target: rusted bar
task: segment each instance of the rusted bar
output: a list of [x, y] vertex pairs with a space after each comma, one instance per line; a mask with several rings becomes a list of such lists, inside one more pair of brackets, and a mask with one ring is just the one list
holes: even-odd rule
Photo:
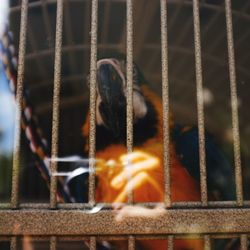
[[250, 231], [250, 209], [233, 209], [167, 209], [158, 216], [150, 217], [141, 214], [135, 217], [130, 215], [121, 221], [117, 221], [116, 217], [120, 211], [108, 210], [109, 211], [102, 210], [95, 214], [91, 214], [82, 210], [66, 211], [68, 210], [49, 210], [45, 209], [39, 210], [0, 210], [0, 235], [35, 235], [54, 236], [65, 235], [69, 236], [76, 235], [129, 235], [150, 235], [185, 234], [240, 233]]
[[51, 236], [53, 237], [50, 237], [50, 250], [56, 250], [57, 244], [57, 238], [55, 236]]
[[[127, 73], [127, 120], [126, 118], [127, 126], [127, 151], [128, 153], [132, 153], [133, 149], [133, 0], [127, 0], [127, 6], [126, 4], [127, 14], [126, 18], [127, 26], [127, 44], [126, 42], [127, 50], [127, 69], [126, 67]], [[128, 186], [128, 202], [132, 204], [133, 200], [132, 187]], [[129, 172], [129, 168], [127, 168], [128, 176], [128, 180], [132, 179]]]
[[97, 39], [98, 17], [98, 0], [93, 0], [92, 2], [91, 19], [91, 37], [90, 72], [90, 108], [89, 106], [90, 111], [90, 115], [89, 136], [89, 154], [90, 162], [89, 166], [90, 170], [89, 181], [89, 203], [94, 205], [95, 201], [95, 175], [94, 166], [96, 139], [96, 86], [97, 54]]
[[21, 118], [22, 108], [23, 86], [24, 76], [25, 62], [26, 42], [27, 30], [28, 8], [28, 0], [23, 0], [21, 6], [21, 20], [20, 27], [19, 50], [19, 58], [18, 65], [17, 80], [16, 99], [15, 122], [14, 139], [13, 160], [12, 179], [11, 202], [12, 208], [17, 208], [19, 200], [19, 178], [20, 158], [21, 136]]
[[246, 234], [242, 234], [240, 237], [241, 250], [247, 250], [248, 248], [248, 239]]
[[200, 30], [199, 4], [199, 0], [193, 0], [193, 7], [194, 29], [194, 35], [195, 57], [196, 76], [197, 94], [197, 108], [198, 122], [199, 144], [199, 153], [200, 173], [200, 177], [201, 197], [202, 205], [207, 206], [208, 202], [207, 191], [207, 186], [206, 165], [205, 144], [205, 140], [204, 117], [203, 97], [202, 74], [202, 70], [201, 53]]
[[[52, 123], [52, 130], [51, 153], [51, 158], [53, 159], [57, 157], [58, 153], [58, 146], [59, 114], [60, 96], [61, 74], [61, 60], [62, 38], [63, 15], [63, 0], [57, 0], [57, 8], [56, 27], [55, 50], [54, 74], [54, 83], [53, 100]], [[57, 161], [51, 161], [51, 173], [50, 196], [50, 208], [56, 208], [57, 204], [57, 177], [52, 174], [57, 172]]]
[[241, 206], [243, 205], [243, 199], [242, 176], [241, 166], [240, 143], [239, 126], [238, 115], [238, 107], [237, 92], [237, 88], [235, 66], [234, 45], [233, 36], [232, 13], [231, 6], [231, 0], [225, 0], [225, 8], [227, 33], [228, 51], [229, 68], [230, 88], [231, 92], [232, 124], [233, 133], [234, 149], [235, 172], [236, 190], [236, 196], [238, 205]]
[[209, 235], [205, 235], [204, 238], [204, 250], [211, 250], [211, 239]]
[[174, 237], [175, 236], [172, 235], [168, 236], [168, 246], [167, 250], [173, 250], [174, 248]]
[[89, 249], [92, 250], [96, 250], [96, 237], [90, 237], [90, 242]]
[[134, 236], [129, 236], [128, 241], [128, 250], [135, 250], [135, 240]]
[[131, 153], [133, 149], [133, 0], [127, 0], [127, 147], [128, 153]]
[[170, 110], [169, 109], [169, 88], [168, 65], [168, 46], [167, 23], [167, 5], [166, 0], [161, 0], [161, 44], [162, 50], [161, 48], [162, 56], [162, 95], [163, 117], [163, 146], [164, 168], [165, 200], [165, 204], [168, 208], [171, 204], [170, 175], [170, 157], [169, 150], [170, 146], [169, 123]]
[[17, 237], [11, 237], [10, 245], [10, 249], [13, 250], [17, 250]]

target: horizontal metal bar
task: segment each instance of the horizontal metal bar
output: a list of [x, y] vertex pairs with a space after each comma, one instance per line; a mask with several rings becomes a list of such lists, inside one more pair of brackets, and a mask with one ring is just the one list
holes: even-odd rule
[[[226, 11], [224, 10], [223, 5], [212, 4], [204, 2], [201, 2], [200, 4], [201, 8], [209, 9], [212, 10], [220, 12], [224, 13], [222, 12]], [[232, 13], [233, 15], [244, 20], [250, 20], [250, 15], [247, 13], [241, 13], [243, 12], [238, 10], [234, 9], [233, 8]], [[168, 0], [168, 4], [181, 4], [186, 5], [192, 7], [192, 1], [186, 0]], [[42, 3], [40, 1], [38, 2], [33, 2], [29, 3], [29, 9], [36, 8], [40, 7]], [[11, 9], [10, 10], [10, 14], [15, 13], [20, 11], [20, 5], [9, 8]], [[57, 0], [47, 0], [47, 5], [54, 4], [55, 4]], [[89, 0], [70, 0], [70, 2], [89, 2]], [[127, 1], [125, 0], [110, 0], [113, 2], [123, 3]], [[105, 2], [107, 0], [98, 0], [101, 2]]]
[[[238, 206], [236, 201], [209, 201], [208, 203], [208, 207], [211, 208], [237, 208]], [[93, 207], [89, 204], [85, 203], [65, 203], [61, 204], [58, 204], [58, 208], [61, 209], [69, 210], [78, 209], [90, 209]], [[202, 202], [176, 202], [172, 203], [172, 208], [199, 208], [203, 207], [201, 203]], [[21, 203], [19, 207], [22, 209], [49, 209], [49, 203]], [[164, 203], [156, 203], [152, 202], [150, 203], [137, 203], [137, 205], [148, 207], [153, 207], [161, 205], [164, 206]], [[98, 203], [98, 206], [99, 205], [106, 209], [111, 209], [114, 204], [110, 203]], [[0, 209], [10, 209], [12, 204], [8, 203], [0, 203]], [[250, 208], [250, 201], [248, 201], [250, 200], [244, 201], [244, 208]], [[126, 205], [126, 203], [122, 203], [121, 205]]]
[[250, 209], [183, 209], [179, 210], [171, 209], [160, 212], [150, 217], [139, 212], [136, 217], [132, 216], [128, 216], [123, 220], [116, 220], [119, 211], [101, 211], [92, 215], [84, 211], [50, 210], [4, 210], [0, 211], [0, 235], [58, 235], [112, 235], [126, 235], [131, 234], [135, 235], [176, 234], [199, 234], [222, 233], [235, 233], [250, 232]]
[[[174, 239], [184, 239], [200, 238], [204, 235], [190, 234], [166, 235], [163, 235], [159, 234], [160, 235], [134, 235], [136, 238], [136, 240], [146, 239], [148, 240], [163, 239], [167, 239], [172, 238], [172, 240], [174, 235]], [[89, 236], [58, 236], [57, 238], [57, 242], [77, 242], [89, 240]], [[127, 240], [129, 236], [123, 235], [121, 235], [117, 236], [113, 235], [111, 236], [99, 236], [98, 235], [97, 240], [102, 241], [114, 241]], [[226, 233], [228, 234], [209, 234], [212, 240], [213, 239], [227, 239], [238, 238], [243, 237], [241, 236], [243, 235], [234, 233], [234, 234], [230, 233], [230, 234]], [[49, 242], [50, 238], [50, 236], [32, 236], [31, 238], [32, 242]], [[11, 240], [11, 236], [0, 236], [0, 242], [10, 242]], [[247, 238], [248, 240], [249, 235], [245, 234], [243, 236]]]

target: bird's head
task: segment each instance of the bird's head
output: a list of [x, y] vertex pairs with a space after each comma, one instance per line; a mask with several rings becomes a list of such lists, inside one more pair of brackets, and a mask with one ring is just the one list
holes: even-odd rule
[[[111, 144], [124, 144], [126, 140], [126, 124], [127, 96], [126, 59], [123, 57], [116, 57], [114, 58], [107, 58], [98, 60], [97, 65], [96, 98], [96, 148], [99, 149], [104, 148]], [[157, 140], [161, 140], [162, 136], [162, 103], [160, 98], [154, 92], [150, 90], [146, 81], [135, 62], [133, 65], [133, 133], [134, 139], [133, 141], [135, 146], [139, 146], [149, 139], [154, 138]], [[89, 132], [89, 115], [87, 115], [83, 128], [83, 136], [87, 139]], [[172, 126], [172, 120], [170, 116], [170, 126]], [[87, 151], [88, 146], [86, 145], [85, 150]]]
[[[126, 71], [126, 60], [122, 59], [110, 58], [106, 58], [98, 61], [97, 64], [97, 87], [96, 85], [97, 92], [96, 115], [96, 121], [98, 126], [103, 126], [112, 133], [114, 137], [119, 137], [122, 131], [125, 131], [126, 125], [127, 84]], [[144, 79], [138, 68], [136, 64], [133, 64], [133, 110], [134, 124], [138, 120], [146, 116], [147, 112], [147, 107], [146, 100], [141, 90], [140, 86], [144, 81]]]

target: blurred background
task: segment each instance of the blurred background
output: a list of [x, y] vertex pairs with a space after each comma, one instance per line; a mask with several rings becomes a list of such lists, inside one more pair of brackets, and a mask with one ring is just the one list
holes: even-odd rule
[[[62, 63], [62, 83], [60, 109], [59, 156], [82, 155], [84, 142], [81, 136], [81, 129], [88, 107], [88, 99], [89, 95], [86, 79], [89, 72], [90, 42], [90, 18], [91, 0], [64, 0], [64, 7]], [[200, 0], [200, 9], [201, 36], [205, 115], [205, 126], [214, 136], [229, 160], [233, 165], [233, 145], [230, 92], [224, 0]], [[53, 93], [55, 28], [56, 12], [56, 0], [30, 0], [28, 14], [27, 41], [25, 64], [25, 84], [38, 117], [39, 123], [49, 143], [51, 136], [52, 100]], [[168, 32], [169, 54], [170, 102], [176, 123], [185, 124], [197, 124], [196, 91], [192, 4], [192, 0], [168, 0]], [[241, 150], [244, 184], [244, 199], [250, 199], [249, 185], [250, 181], [250, 118], [248, 108], [250, 104], [250, 59], [249, 55], [250, 43], [250, 2], [246, 0], [232, 1], [234, 34], [239, 110], [239, 119], [241, 143]], [[160, 1], [144, 0], [135, 0], [134, 5], [134, 59], [140, 67], [152, 89], [161, 95], [161, 66]], [[98, 56], [126, 51], [126, 0], [100, 0], [98, 15]], [[10, 195], [11, 172], [13, 141], [14, 101], [7, 84], [4, 74], [0, 74], [0, 202], [9, 201]], [[29, 149], [22, 135], [21, 190], [21, 202], [42, 202], [50, 200], [46, 184], [34, 166], [34, 162]], [[19, 42], [20, 10], [20, 0], [10, 0], [9, 24], [14, 36], [15, 45], [17, 49]]]

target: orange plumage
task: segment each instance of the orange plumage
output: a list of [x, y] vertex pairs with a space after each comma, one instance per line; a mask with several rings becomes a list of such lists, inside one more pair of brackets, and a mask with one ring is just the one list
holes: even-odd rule
[[[143, 86], [142, 91], [144, 95], [153, 105], [156, 110], [158, 117], [157, 134], [154, 138], [150, 138], [139, 147], [134, 147], [134, 152], [138, 152], [139, 158], [135, 159], [130, 167], [137, 166], [132, 174], [133, 186], [133, 202], [164, 202], [164, 182], [163, 157], [163, 141], [162, 125], [163, 121], [162, 114], [162, 103], [158, 96], [151, 92], [147, 87]], [[117, 202], [127, 202], [127, 177], [124, 173], [124, 169], [121, 158], [126, 156], [127, 150], [125, 145], [119, 144], [113, 144], [96, 153], [96, 158], [108, 162], [113, 161], [114, 167], [102, 167], [97, 170], [98, 182], [96, 193], [96, 202], [106, 202], [110, 203]], [[188, 201], [200, 201], [200, 192], [198, 183], [191, 177], [185, 168], [181, 164], [175, 152], [174, 145], [170, 142], [170, 164], [171, 186], [171, 202]], [[175, 249], [191, 249], [196, 250], [203, 249], [203, 240], [198, 239], [186, 240], [182, 239], [180, 240], [175, 240]], [[144, 250], [156, 250], [166, 249], [167, 240], [141, 240], [140, 244]], [[140, 160], [147, 160], [145, 155], [154, 160], [151, 167], [140, 165]], [[83, 128], [84, 137], [88, 135], [88, 119]], [[170, 130], [173, 125], [172, 117], [170, 117]]]

